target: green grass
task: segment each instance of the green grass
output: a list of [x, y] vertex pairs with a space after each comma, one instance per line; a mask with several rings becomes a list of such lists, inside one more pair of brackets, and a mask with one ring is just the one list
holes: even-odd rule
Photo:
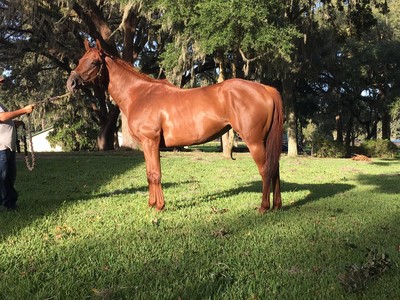
[[[261, 183], [256, 168], [248, 153], [235, 154], [236, 161], [225, 160], [220, 153], [162, 153], [163, 183], [166, 202], [166, 211], [158, 213], [147, 207], [147, 187], [144, 162], [141, 154], [119, 152], [107, 154], [69, 154], [37, 155], [37, 168], [29, 173], [20, 160], [17, 188], [20, 193], [19, 211], [0, 213], [0, 299], [359, 299], [400, 299], [400, 160], [375, 160], [371, 163], [358, 162], [347, 159], [316, 159], [308, 157], [293, 158], [281, 157], [281, 168], [283, 210], [259, 215], [256, 210], [261, 200]], [[389, 271], [368, 282], [367, 289], [351, 294], [340, 286], [339, 276], [346, 271], [346, 266], [364, 263], [368, 249], [375, 249], [381, 253], [387, 253], [394, 264]]]

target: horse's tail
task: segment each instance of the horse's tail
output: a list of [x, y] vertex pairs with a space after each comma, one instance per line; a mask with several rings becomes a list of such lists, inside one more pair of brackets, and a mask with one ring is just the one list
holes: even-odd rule
[[267, 92], [272, 96], [274, 105], [274, 109], [272, 123], [270, 128], [267, 134], [266, 141], [266, 168], [267, 182], [270, 183], [273, 178], [278, 174], [279, 170], [279, 161], [282, 148], [283, 121], [283, 108], [282, 99], [280, 93], [275, 89], [271, 87], [266, 86]]

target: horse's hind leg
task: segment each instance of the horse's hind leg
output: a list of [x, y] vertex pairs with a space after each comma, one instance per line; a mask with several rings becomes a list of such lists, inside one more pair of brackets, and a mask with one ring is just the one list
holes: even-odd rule
[[247, 144], [248, 147], [253, 159], [257, 166], [260, 174], [262, 178], [262, 198], [261, 207], [258, 209], [261, 214], [270, 209], [270, 186], [271, 180], [267, 178], [266, 165], [266, 151], [265, 146], [263, 141], [259, 141], [261, 142], [255, 143]]

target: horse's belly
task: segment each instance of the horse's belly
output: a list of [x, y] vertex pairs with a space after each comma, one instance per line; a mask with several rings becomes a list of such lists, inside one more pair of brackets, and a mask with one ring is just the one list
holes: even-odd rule
[[199, 122], [192, 122], [181, 125], [182, 124], [173, 124], [170, 126], [163, 127], [163, 134], [166, 147], [181, 146], [187, 146], [191, 145], [204, 143], [218, 137], [223, 133], [229, 130], [230, 126], [226, 123], [221, 121], [217, 122], [218, 121], [207, 119], [209, 120], [202, 120]]

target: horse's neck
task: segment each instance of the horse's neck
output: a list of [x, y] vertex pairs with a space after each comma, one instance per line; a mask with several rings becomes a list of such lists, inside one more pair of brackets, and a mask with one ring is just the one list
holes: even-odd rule
[[[153, 84], [146, 77], [140, 74], [121, 65], [117, 62], [107, 57], [106, 60], [109, 76], [109, 80], [108, 91], [121, 110], [126, 114], [127, 106], [138, 98], [142, 92], [145, 92]], [[133, 89], [136, 93], [131, 93]]]

